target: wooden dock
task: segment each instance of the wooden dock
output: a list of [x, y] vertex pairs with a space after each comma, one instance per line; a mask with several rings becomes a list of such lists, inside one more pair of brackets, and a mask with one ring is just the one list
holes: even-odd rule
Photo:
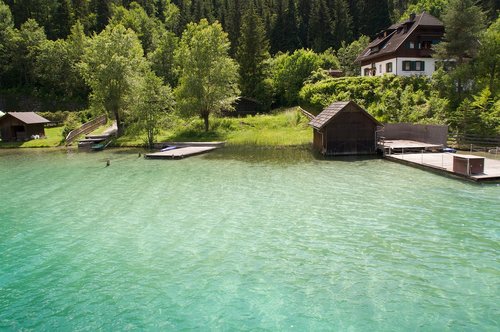
[[406, 165], [428, 170], [441, 174], [445, 174], [478, 182], [491, 181], [500, 181], [500, 160], [484, 158], [484, 172], [477, 174], [462, 174], [453, 170], [454, 156], [460, 156], [465, 158], [469, 157], [473, 157], [477, 158], [477, 156], [471, 156], [459, 154], [447, 153], [404, 153], [400, 154], [386, 154], [385, 158], [389, 160], [401, 163]]
[[181, 147], [174, 149], [166, 151], [162, 151], [153, 153], [145, 154], [145, 158], [152, 159], [180, 159], [208, 152], [214, 150], [218, 148], [217, 146], [188, 146], [184, 147]]
[[407, 150], [407, 151], [414, 150], [427, 150], [440, 149], [444, 146], [439, 144], [434, 144], [409, 140], [385, 140], [382, 144], [383, 148], [387, 150], [402, 150], [400, 151]]

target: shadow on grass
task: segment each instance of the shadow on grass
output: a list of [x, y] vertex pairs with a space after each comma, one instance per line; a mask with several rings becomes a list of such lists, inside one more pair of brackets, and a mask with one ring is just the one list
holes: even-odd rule
[[24, 142], [0, 142], [0, 149], [16, 148], [20, 148]]

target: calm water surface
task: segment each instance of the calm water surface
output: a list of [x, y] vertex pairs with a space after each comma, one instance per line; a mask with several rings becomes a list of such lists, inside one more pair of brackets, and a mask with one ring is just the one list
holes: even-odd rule
[[[399, 330], [443, 330], [498, 331], [500, 322], [500, 226], [500, 186], [470, 184], [377, 159], [315, 160], [307, 151], [267, 150], [225, 151], [178, 161], [148, 161], [129, 151], [107, 151], [95, 154], [37, 151], [0, 151], [0, 330], [225, 330], [318, 331], [325, 330], [378, 331]], [[111, 158], [111, 167], [105, 167], [105, 158]]]

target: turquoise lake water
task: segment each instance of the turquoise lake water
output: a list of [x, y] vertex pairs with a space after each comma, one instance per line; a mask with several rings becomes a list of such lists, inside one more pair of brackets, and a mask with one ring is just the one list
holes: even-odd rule
[[[224, 150], [179, 161], [145, 160], [134, 152], [119, 150], [94, 153], [0, 150], [0, 330], [171, 330], [370, 331], [407, 330], [440, 331], [447, 330], [498, 331], [500, 322], [500, 186], [471, 184], [378, 159], [315, 160], [307, 150], [256, 150], [236, 151]], [[104, 167], [107, 157], [112, 161], [110, 167]]]

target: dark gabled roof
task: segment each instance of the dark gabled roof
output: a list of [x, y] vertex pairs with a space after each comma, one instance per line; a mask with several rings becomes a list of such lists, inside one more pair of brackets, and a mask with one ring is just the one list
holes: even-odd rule
[[[442, 22], [433, 16], [423, 11], [421, 14], [415, 16], [415, 20], [406, 20], [400, 23], [391, 25], [390, 27], [378, 34], [378, 36], [365, 48], [355, 61], [358, 62], [375, 58], [383, 55], [387, 55], [396, 52], [406, 40], [417, 28], [426, 26], [444, 28], [444, 26]], [[378, 46], [378, 50], [373, 50], [371, 49]]]
[[9, 112], [5, 114], [13, 117], [26, 124], [34, 124], [45, 123], [49, 123], [50, 121], [33, 112]]
[[342, 110], [346, 108], [346, 106], [350, 104], [366, 115], [370, 119], [379, 126], [383, 125], [378, 121], [371, 115], [353, 101], [343, 102], [335, 102], [331, 104], [327, 107], [317, 116], [309, 122], [309, 125], [318, 130], [321, 129], [339, 114]]

